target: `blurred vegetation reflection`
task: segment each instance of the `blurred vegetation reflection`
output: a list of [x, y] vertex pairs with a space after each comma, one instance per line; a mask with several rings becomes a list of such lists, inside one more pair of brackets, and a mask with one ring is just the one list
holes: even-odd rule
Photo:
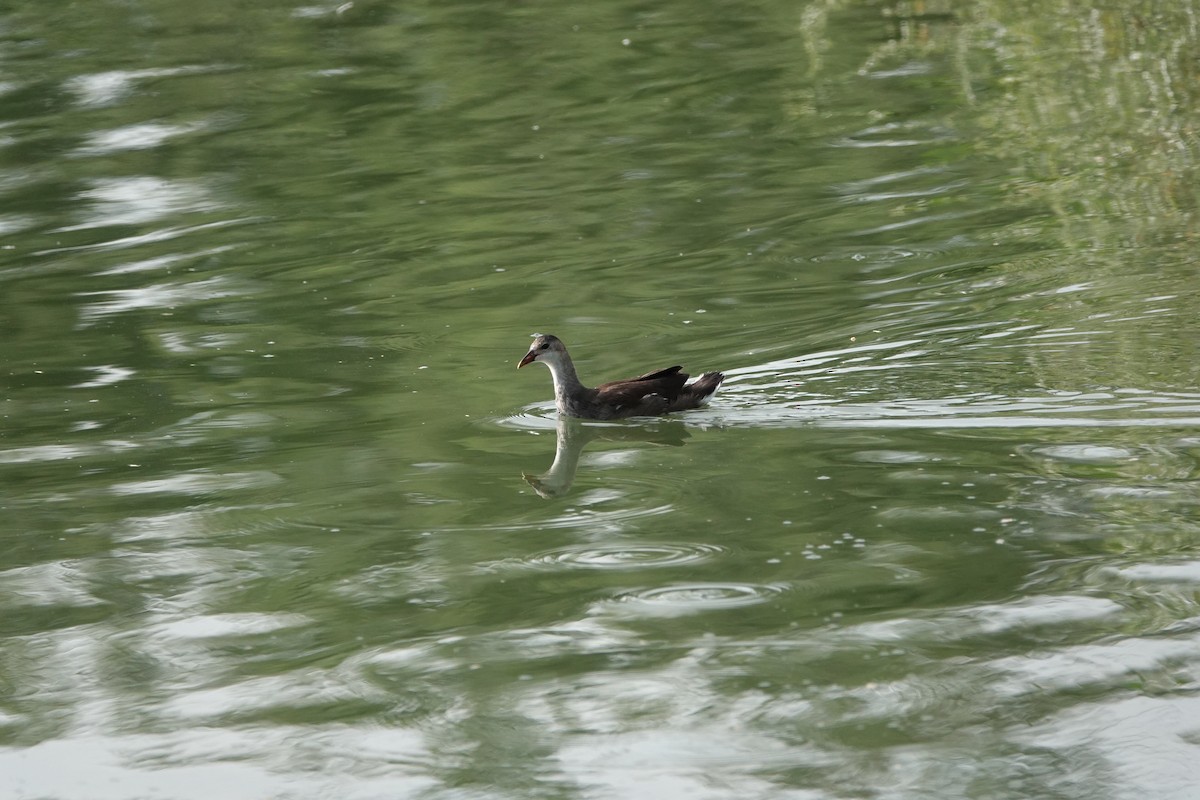
[[[1195, 275], [1197, 3], [780, 2], [730, 3], [184, 3], [148, 0], [113, 4], [19, 4], [0, 12], [0, 334], [0, 784], [18, 798], [531, 797], [1193, 799], [1200, 603], [1198, 291]], [[630, 364], [709, 364], [730, 376], [710, 408], [667, 420], [596, 424], [554, 418], [544, 381], [514, 381], [514, 368], [534, 329], [561, 332], [586, 375], [626, 375]]]

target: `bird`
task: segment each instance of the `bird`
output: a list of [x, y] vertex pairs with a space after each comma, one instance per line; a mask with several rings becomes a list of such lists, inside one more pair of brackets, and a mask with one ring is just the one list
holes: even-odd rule
[[725, 379], [721, 372], [705, 372], [691, 383], [686, 383], [689, 377], [678, 365], [648, 373], [635, 378], [604, 383], [594, 388], [585, 387], [580, 381], [566, 347], [558, 337], [550, 334], [535, 334], [531, 347], [517, 365], [518, 369], [535, 362], [544, 364], [550, 369], [554, 382], [556, 406], [561, 415], [589, 419], [607, 420], [639, 416], [657, 416], [672, 412], [698, 408], [709, 400]]

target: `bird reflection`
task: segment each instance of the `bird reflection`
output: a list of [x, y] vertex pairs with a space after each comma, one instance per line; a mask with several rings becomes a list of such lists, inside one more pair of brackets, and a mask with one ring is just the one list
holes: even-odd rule
[[690, 436], [685, 425], [676, 421], [660, 421], [648, 426], [636, 426], [620, 423], [603, 423], [585, 422], [573, 417], [560, 416], [556, 425], [556, 446], [554, 459], [548, 470], [539, 475], [522, 472], [523, 479], [543, 498], [558, 497], [568, 492], [574, 480], [583, 447], [596, 439], [627, 442], [643, 442], [681, 447]]

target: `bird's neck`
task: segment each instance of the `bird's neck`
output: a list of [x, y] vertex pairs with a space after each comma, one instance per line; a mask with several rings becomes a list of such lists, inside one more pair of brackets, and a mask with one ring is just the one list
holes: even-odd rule
[[567, 357], [560, 360], [544, 362], [551, 372], [555, 389], [556, 399], [561, 398], [576, 396], [586, 390], [579, 380], [572, 362]]

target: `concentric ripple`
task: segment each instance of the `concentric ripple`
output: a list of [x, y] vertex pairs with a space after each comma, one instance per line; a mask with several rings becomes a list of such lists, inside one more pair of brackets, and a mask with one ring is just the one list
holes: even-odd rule
[[699, 562], [727, 551], [719, 545], [679, 542], [667, 542], [648, 544], [595, 544], [575, 545], [556, 548], [531, 555], [528, 560], [531, 565], [550, 568], [563, 566], [588, 569], [622, 569], [667, 567]]
[[783, 586], [768, 584], [725, 583], [712, 582], [707, 583], [686, 583], [632, 590], [616, 597], [605, 603], [607, 610], [644, 616], [675, 616], [708, 611], [731, 609], [759, 604], [770, 600], [784, 591]]

